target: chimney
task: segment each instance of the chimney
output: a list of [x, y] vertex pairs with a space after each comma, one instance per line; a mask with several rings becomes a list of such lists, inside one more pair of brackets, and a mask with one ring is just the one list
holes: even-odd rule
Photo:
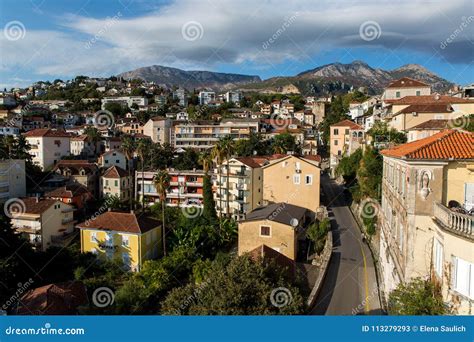
[[39, 203], [39, 196], [37, 193], [36, 198], [36, 203]]

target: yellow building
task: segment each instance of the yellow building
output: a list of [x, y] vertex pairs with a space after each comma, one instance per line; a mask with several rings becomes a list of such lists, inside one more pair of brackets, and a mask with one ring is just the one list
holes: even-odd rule
[[134, 213], [115, 212], [109, 211], [76, 226], [80, 231], [81, 249], [82, 253], [89, 252], [96, 254], [98, 257], [110, 260], [121, 260], [125, 268], [135, 271], [139, 271], [144, 261], [156, 258], [162, 253], [162, 233], [161, 223], [154, 219], [143, 216], [138, 216]]
[[238, 251], [239, 255], [253, 251], [254, 249], [263, 245], [267, 246], [291, 259], [295, 261], [297, 257], [299, 242], [306, 239], [305, 233], [308, 226], [312, 221], [312, 214], [308, 209], [285, 203], [274, 203], [267, 206], [258, 208], [249, 213], [244, 221], [239, 221], [238, 242]]
[[441, 287], [444, 301], [458, 314], [474, 314], [474, 221], [472, 213], [474, 206], [474, 134], [458, 130], [444, 130], [435, 135], [382, 151], [383, 158], [382, 199], [380, 217], [380, 251], [381, 287], [386, 297], [400, 283], [407, 282], [417, 277], [436, 279]]
[[329, 143], [330, 147], [330, 168], [333, 173], [339, 162], [343, 157], [351, 155], [356, 150], [364, 145], [365, 141], [365, 132], [363, 127], [347, 119], [334, 124], [330, 126], [330, 139]]
[[282, 202], [306, 208], [314, 212], [316, 212], [320, 205], [320, 177], [319, 156], [306, 156], [301, 158], [291, 155], [282, 158], [274, 161], [262, 167], [263, 171], [263, 204], [277, 203]]

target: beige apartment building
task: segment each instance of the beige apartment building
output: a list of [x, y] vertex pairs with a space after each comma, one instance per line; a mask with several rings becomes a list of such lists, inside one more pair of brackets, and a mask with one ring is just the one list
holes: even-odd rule
[[330, 126], [330, 167], [333, 173], [335, 168], [343, 157], [351, 155], [356, 150], [365, 144], [365, 131], [363, 127], [351, 121], [346, 119]]
[[101, 197], [114, 196], [118, 198], [122, 201], [128, 201], [132, 195], [132, 188], [133, 182], [131, 177], [128, 172], [118, 166], [112, 166], [104, 172], [101, 178], [101, 182], [100, 186], [101, 192]]
[[5, 159], [7, 160], [0, 160], [0, 203], [7, 201], [10, 198], [15, 198], [22, 197], [26, 196], [26, 181], [25, 164], [25, 160]]
[[39, 166], [44, 171], [52, 168], [62, 157], [70, 155], [70, 143], [71, 135], [65, 131], [49, 129], [35, 129], [23, 134], [31, 148], [29, 153], [33, 156], [33, 163]]
[[286, 203], [274, 203], [266, 206], [257, 208], [248, 214], [245, 220], [239, 222], [238, 231], [238, 255], [251, 252], [257, 248], [262, 246], [266, 246], [282, 254], [295, 262], [297, 258], [299, 243], [306, 239], [305, 233], [306, 229], [313, 219], [311, 211], [305, 208]]
[[170, 119], [163, 117], [154, 117], [149, 119], [143, 127], [143, 134], [150, 137], [154, 143], [158, 143], [163, 144], [170, 142], [170, 134], [172, 127], [172, 122]]
[[274, 161], [262, 167], [263, 171], [263, 205], [274, 203], [286, 203], [305, 208], [306, 208], [316, 213], [320, 205], [320, 175], [321, 171], [318, 159], [313, 156], [297, 157], [293, 155], [289, 155], [285, 157]]
[[197, 121], [193, 122], [176, 124], [173, 128], [173, 132], [171, 138], [171, 143], [174, 148], [192, 148], [200, 150], [205, 150], [213, 147], [216, 142], [221, 138], [229, 135], [234, 139], [245, 139], [249, 137], [252, 132], [256, 134], [259, 130], [259, 120], [247, 119], [224, 119], [218, 123], [211, 121]]
[[44, 199], [33, 197], [19, 198], [17, 203], [22, 206], [22, 210], [9, 214], [12, 218], [11, 223], [13, 229], [20, 233], [36, 248], [43, 251], [52, 246], [62, 246], [72, 240], [75, 221], [73, 217], [74, 208], [70, 205], [54, 199]]
[[380, 217], [380, 266], [382, 275], [381, 287], [386, 298], [399, 283], [409, 281], [416, 277], [430, 277], [441, 284], [444, 299], [457, 314], [473, 314], [474, 308], [474, 234], [474, 216], [468, 212], [474, 207], [474, 133], [456, 130], [445, 130], [432, 136], [382, 151], [383, 161], [382, 198]]
[[391, 100], [398, 99], [402, 98], [406, 96], [414, 96], [431, 95], [431, 87], [427, 84], [423, 82], [406, 77], [404, 77], [389, 84], [385, 90], [382, 96], [382, 100]]

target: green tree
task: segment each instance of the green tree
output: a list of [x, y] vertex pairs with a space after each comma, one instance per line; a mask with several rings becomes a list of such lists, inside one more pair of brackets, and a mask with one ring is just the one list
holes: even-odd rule
[[[136, 145], [134, 141], [131, 136], [127, 135], [126, 135], [122, 137], [122, 139], [121, 148], [124, 153], [126, 157], [126, 166], [128, 171], [128, 175], [131, 180], [132, 167], [132, 163], [131, 162], [134, 156], [135, 148], [136, 150]], [[134, 196], [130, 195], [130, 201], [129, 203], [131, 211], [133, 208], [133, 197]], [[144, 196], [144, 193], [142, 188], [142, 196]]]
[[[160, 199], [162, 210], [162, 229], [163, 251], [165, 257], [167, 252], [166, 249], [166, 236], [165, 215], [166, 197], [167, 193], [170, 183], [170, 176], [166, 170], [159, 170], [155, 176], [153, 182]], [[143, 188], [142, 191], [143, 193]]]
[[388, 303], [389, 314], [394, 315], [442, 315], [449, 314], [449, 311], [443, 302], [441, 291], [439, 286], [428, 279], [417, 278], [407, 283], [400, 283], [397, 288], [390, 293]]
[[279, 134], [274, 137], [271, 143], [273, 153], [282, 154], [286, 154], [286, 153], [291, 151], [292, 152], [298, 153], [300, 152], [300, 148], [297, 142], [296, 143], [296, 138], [288, 132], [284, 132]]
[[362, 149], [358, 147], [358, 149], [348, 156], [343, 157], [340, 161], [336, 168], [336, 175], [342, 176], [347, 183], [352, 182], [356, 177], [358, 168], [363, 155]]
[[87, 137], [88, 141], [93, 145], [94, 151], [94, 155], [98, 154], [97, 153], [97, 144], [101, 141], [102, 137], [101, 134], [97, 128], [92, 126], [90, 126], [85, 128], [84, 133]]
[[387, 123], [382, 121], [376, 121], [371, 129], [366, 133], [372, 137], [372, 144], [383, 143], [390, 143], [401, 144], [407, 141], [406, 133], [400, 132], [393, 128], [389, 128]]
[[381, 156], [378, 151], [372, 148], [367, 147], [364, 153], [357, 172], [357, 178], [362, 196], [365, 197], [369, 197], [376, 200], [380, 200], [383, 166], [383, 160]]

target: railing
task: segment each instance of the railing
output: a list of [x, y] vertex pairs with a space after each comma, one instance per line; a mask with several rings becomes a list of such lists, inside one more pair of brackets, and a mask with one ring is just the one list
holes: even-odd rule
[[467, 235], [474, 239], [474, 216], [469, 215], [456, 212], [451, 210], [440, 203], [435, 202], [434, 204], [433, 211], [435, 219], [440, 223], [446, 228], [460, 234]]

